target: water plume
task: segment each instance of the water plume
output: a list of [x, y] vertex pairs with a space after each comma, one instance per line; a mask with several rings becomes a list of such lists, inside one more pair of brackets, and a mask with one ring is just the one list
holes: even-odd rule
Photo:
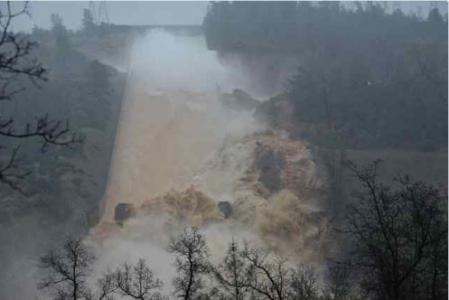
[[[91, 230], [89, 238], [103, 257], [98, 263], [100, 269], [109, 263], [127, 259], [127, 249], [159, 264], [169, 265], [171, 261], [165, 250], [170, 237], [187, 226], [198, 226], [206, 236], [213, 261], [218, 261], [227, 245], [233, 238], [249, 241], [255, 245], [283, 254], [317, 263], [325, 256], [326, 230], [326, 218], [319, 207], [320, 189], [324, 183], [318, 179], [315, 167], [306, 144], [266, 128], [255, 120], [252, 109], [238, 110], [228, 108], [220, 102], [222, 93], [238, 88], [251, 92], [251, 85], [244, 86], [252, 79], [241, 80], [243, 75], [234, 68], [221, 64], [214, 52], [208, 51], [202, 37], [170, 34], [162, 31], [151, 31], [135, 44], [131, 55], [126, 96], [124, 100], [108, 187], [103, 200], [103, 213], [100, 224]], [[114, 219], [115, 208], [121, 203], [129, 208], [129, 217], [117, 224]], [[277, 182], [275, 187], [266, 185], [272, 180]], [[174, 271], [168, 268], [164, 276]], [[219, 203], [228, 211], [221, 211]]]

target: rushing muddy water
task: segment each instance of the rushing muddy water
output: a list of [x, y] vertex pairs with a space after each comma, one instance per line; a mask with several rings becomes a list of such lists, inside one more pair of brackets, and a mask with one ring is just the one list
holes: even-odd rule
[[115, 206], [120, 202], [139, 204], [150, 197], [164, 193], [173, 188], [177, 189], [182, 188], [191, 183], [194, 176], [200, 169], [205, 161], [221, 146], [225, 137], [232, 131], [248, 132], [255, 129], [249, 114], [232, 117], [223, 110], [218, 101], [217, 94], [219, 89], [238, 87], [239, 82], [232, 83], [231, 74], [218, 61], [213, 52], [207, 51], [202, 37], [173, 36], [164, 32], [155, 31], [149, 34], [143, 39], [136, 42], [131, 56], [126, 96], [124, 100], [108, 187], [104, 201], [104, 211], [103, 220], [112, 221]]
[[[103, 202], [103, 212], [100, 224], [93, 228], [90, 237], [100, 252], [97, 270], [140, 256], [147, 258], [157, 273], [168, 283], [173, 272], [170, 268], [171, 259], [165, 251], [169, 236], [184, 226], [194, 225], [200, 227], [206, 235], [213, 259], [220, 257], [231, 238], [243, 239], [319, 266], [327, 250], [326, 219], [317, 202], [323, 182], [316, 177], [316, 168], [306, 144], [269, 130], [256, 122], [251, 110], [233, 110], [225, 108], [220, 102], [220, 94], [239, 88], [251, 92], [250, 86], [255, 84], [235, 70], [220, 63], [215, 53], [208, 51], [201, 36], [177, 36], [159, 31], [153, 31], [136, 42], [131, 55], [126, 96], [123, 103], [107, 190]], [[116, 206], [124, 202], [133, 212], [121, 225], [114, 222]], [[225, 202], [231, 209], [228, 217], [216, 204]], [[274, 187], [269, 181], [278, 182]]]

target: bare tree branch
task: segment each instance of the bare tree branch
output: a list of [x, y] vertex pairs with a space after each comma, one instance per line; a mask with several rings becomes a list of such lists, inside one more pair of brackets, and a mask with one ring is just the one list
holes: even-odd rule
[[[18, 86], [17, 81], [18, 77], [28, 77], [35, 85], [39, 81], [46, 81], [45, 73], [46, 71], [38, 61], [32, 55], [33, 50], [37, 47], [37, 44], [29, 40], [25, 34], [20, 34], [12, 31], [11, 26], [14, 19], [22, 15], [28, 15], [28, 3], [20, 4], [21, 8], [13, 9], [11, 2], [7, 1], [0, 6], [0, 102], [6, 100], [10, 101], [25, 88]], [[68, 146], [82, 142], [82, 138], [75, 133], [71, 132], [68, 121], [52, 120], [46, 115], [37, 118], [36, 122], [29, 122], [25, 123], [23, 130], [18, 130], [17, 125], [13, 117], [6, 117], [4, 113], [0, 113], [0, 137], [10, 139], [22, 139], [37, 138], [42, 141], [41, 150], [43, 153], [49, 145]], [[14, 148], [10, 158], [6, 162], [0, 163], [0, 183], [7, 184], [11, 189], [24, 193], [23, 189], [19, 184], [29, 173], [14, 171], [17, 167], [17, 156], [18, 148]]]
[[144, 259], [139, 259], [136, 265], [132, 266], [128, 264], [124, 264], [121, 268], [117, 269], [113, 276], [115, 286], [115, 290], [119, 292], [122, 296], [126, 296], [138, 300], [151, 300], [162, 299], [162, 296], [159, 291], [163, 285], [162, 281], [155, 277], [154, 273], [147, 265]]

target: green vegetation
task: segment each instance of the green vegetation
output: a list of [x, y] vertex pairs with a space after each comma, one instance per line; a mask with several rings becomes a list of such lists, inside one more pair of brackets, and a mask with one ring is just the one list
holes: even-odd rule
[[[275, 53], [286, 57], [286, 61], [296, 61], [296, 72], [285, 85], [284, 89], [256, 109], [256, 117], [276, 128], [287, 131], [292, 138], [308, 139], [315, 155], [315, 161], [329, 173], [329, 211], [337, 216], [336, 221], [341, 230], [341, 251], [336, 259], [338, 268], [330, 267], [326, 285], [328, 290], [317, 294], [335, 299], [447, 299], [447, 155], [442, 152], [447, 151], [448, 120], [447, 69], [448, 30], [447, 15], [443, 17], [437, 9], [432, 9], [425, 20], [398, 10], [387, 12], [381, 3], [354, 3], [322, 2], [312, 4], [308, 2], [215, 2], [210, 6], [203, 25], [209, 48], [224, 54], [241, 55], [243, 63], [252, 55]], [[421, 181], [413, 182], [405, 176], [393, 181], [377, 175], [377, 163], [361, 169], [346, 160], [355, 160], [361, 165], [380, 157], [387, 159], [390, 175], [406, 170], [429, 182], [442, 182], [438, 189]], [[256, 59], [263, 65], [264, 55], [260, 55], [248, 64], [253, 67]], [[361, 193], [351, 200], [348, 194], [356, 188]], [[276, 80], [276, 74], [257, 74]], [[430, 164], [441, 171], [429, 172]], [[291, 299], [317, 299], [313, 297]]]
[[20, 42], [17, 59], [10, 61], [7, 55], [12, 45], [0, 45], [1, 62], [13, 61], [12, 68], [20, 68], [29, 73], [9, 76], [7, 69], [0, 69], [3, 90], [1, 95], [9, 98], [1, 101], [0, 150], [0, 263], [5, 271], [0, 274], [0, 290], [5, 289], [10, 271], [18, 257], [26, 257], [35, 251], [46, 247], [46, 242], [29, 245], [30, 239], [16, 237], [31, 231], [34, 241], [58, 239], [60, 235], [69, 232], [79, 233], [87, 231], [89, 226], [97, 222], [99, 206], [105, 187], [115, 134], [116, 123], [126, 77], [114, 69], [88, 57], [77, 49], [74, 41], [77, 34], [66, 29], [61, 18], [52, 14], [52, 28], [48, 30], [35, 28], [31, 34], [17, 33], [8, 29], [4, 32], [13, 38], [6, 37], [5, 41]]
[[[174, 255], [173, 298], [188, 300], [194, 299], [343, 300], [356, 299], [391, 300], [421, 299], [438, 300], [447, 298], [447, 185], [437, 187], [421, 180], [413, 181], [405, 175], [391, 182], [378, 177], [378, 162], [363, 168], [346, 161], [389, 151], [405, 161], [404, 149], [409, 150], [414, 171], [429, 182], [446, 171], [446, 164], [437, 171], [418, 171], [448, 158], [431, 156], [432, 151], [447, 150], [447, 19], [434, 8], [425, 20], [405, 15], [399, 10], [388, 14], [379, 3], [355, 3], [352, 9], [335, 2], [310, 3], [306, 2], [213, 2], [204, 21], [204, 30], [209, 47], [220, 52], [275, 53], [295, 57], [298, 64], [296, 74], [279, 94], [259, 105], [249, 97], [249, 108], [258, 105], [256, 115], [277, 129], [284, 129], [294, 138], [306, 138], [313, 149], [316, 161], [326, 166], [329, 176], [329, 212], [335, 232], [336, 249], [331, 261], [316, 271], [305, 262], [290, 261], [274, 252], [231, 241], [222, 261], [211, 262], [205, 236], [196, 228], [186, 229], [167, 244], [167, 251]], [[97, 221], [100, 201], [106, 185], [106, 178], [125, 79], [124, 74], [88, 56], [95, 39], [101, 39], [100, 47], [110, 42], [117, 52], [123, 51], [114, 47], [123, 42], [117, 36], [131, 32], [129, 27], [94, 23], [90, 11], [84, 10], [82, 27], [77, 33], [66, 29], [60, 16], [51, 15], [52, 30], [35, 28], [31, 34], [13, 33], [6, 28], [0, 41], [0, 138], [0, 226], [0, 263], [4, 270], [0, 275], [0, 290], [10, 275], [24, 275], [12, 267], [14, 259], [46, 251], [68, 231], [82, 236]], [[118, 296], [127, 299], [168, 299], [164, 284], [142, 258], [133, 265], [126, 263], [101, 275], [95, 273], [93, 253], [81, 239], [67, 239], [61, 249], [51, 249], [40, 260], [39, 287], [53, 299], [113, 299]], [[279, 181], [284, 162], [271, 152], [260, 152], [260, 181], [274, 193], [281, 189]], [[344, 176], [349, 170], [354, 180], [349, 185]], [[17, 238], [23, 232], [34, 235], [33, 239]], [[349, 188], [357, 189], [358, 193], [349, 201]], [[391, 173], [398, 172], [396, 165], [390, 164]], [[10, 10], [8, 15], [1, 14], [0, 18], [12, 18]]]
[[[13, 104], [5, 103], [3, 112], [14, 116], [15, 132], [26, 131], [27, 124], [37, 116], [46, 116], [49, 120], [56, 119], [63, 125], [67, 124], [76, 129], [77, 135], [83, 140], [83, 144], [74, 144], [69, 147], [44, 147], [45, 153], [40, 155], [35, 149], [40, 149], [38, 141], [31, 140], [21, 144], [20, 158], [16, 162], [17, 172], [29, 175], [17, 182], [24, 194], [12, 193], [6, 188], [1, 190], [2, 198], [16, 199], [15, 204], [6, 211], [2, 223], [14, 222], [14, 218], [17, 213], [25, 213], [24, 208], [19, 205], [22, 201], [33, 202], [33, 213], [44, 212], [46, 218], [66, 220], [76, 217], [83, 227], [88, 219], [90, 224], [95, 220], [98, 208], [98, 202], [101, 197], [106, 182], [105, 177], [107, 173], [113, 140], [115, 135], [115, 120], [119, 110], [124, 84], [124, 76], [111, 67], [102, 64], [85, 56], [72, 45], [72, 34], [66, 30], [60, 18], [52, 14], [53, 29], [25, 37], [36, 42], [40, 45], [29, 55], [38, 58], [46, 68], [46, 82], [36, 85], [25, 78], [16, 80], [16, 83], [24, 89], [16, 96]], [[14, 148], [18, 143], [13, 140], [5, 140], [4, 147]], [[79, 211], [81, 206], [84, 211]]]
[[[301, 132], [290, 132], [295, 136], [306, 137], [316, 144], [327, 147], [366, 148], [412, 148], [424, 150], [447, 148], [447, 20], [440, 15], [437, 9], [433, 9], [425, 21], [412, 16], [406, 16], [399, 10], [387, 14], [380, 3], [354, 3], [354, 7], [343, 6], [336, 2], [321, 2], [317, 4], [306, 2], [217, 2], [212, 4], [204, 21], [204, 29], [209, 47], [220, 52], [255, 53], [282, 53], [298, 58], [297, 73], [286, 87], [284, 97], [274, 97], [271, 102], [286, 101], [291, 104], [294, 111], [291, 121], [299, 124], [293, 128], [302, 127]], [[269, 118], [285, 119], [285, 114], [273, 116], [273, 109], [259, 109]], [[313, 126], [305, 130], [308, 124]]]

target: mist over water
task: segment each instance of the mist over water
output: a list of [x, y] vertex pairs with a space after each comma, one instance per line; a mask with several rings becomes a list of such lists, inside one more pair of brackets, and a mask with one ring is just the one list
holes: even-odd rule
[[[265, 134], [265, 127], [256, 122], [251, 111], [226, 109], [219, 100], [219, 95], [239, 87], [251, 93], [255, 83], [236, 69], [222, 63], [214, 52], [208, 51], [202, 36], [175, 35], [162, 31], [150, 31], [147, 35], [135, 42], [130, 60], [126, 94], [123, 103], [108, 185], [103, 202], [103, 213], [100, 224], [93, 228], [87, 240], [97, 249], [98, 260], [95, 269], [98, 274], [125, 261], [135, 261], [140, 257], [146, 258], [150, 265], [166, 284], [164, 288], [169, 293], [174, 272], [172, 259], [166, 250], [170, 237], [186, 226], [198, 226], [206, 237], [212, 262], [219, 262], [231, 240], [246, 241], [258, 247], [273, 249], [296, 261], [302, 260], [318, 268], [326, 251], [326, 219], [320, 213], [318, 202], [305, 195], [299, 200], [293, 191], [298, 179], [292, 178], [292, 187], [270, 196], [261, 196], [254, 160], [258, 147], [265, 146], [285, 154], [288, 173], [299, 173], [305, 189], [319, 185], [309, 150], [302, 142], [292, 141], [280, 133]], [[130, 204], [134, 215], [121, 226], [116, 225], [114, 218], [115, 208], [120, 203]], [[232, 204], [233, 216], [226, 220], [216, 206], [221, 200]], [[302, 161], [302, 171], [288, 169], [297, 165]]]
[[202, 37], [177, 36], [161, 31], [152, 31], [136, 42], [131, 55], [126, 95], [123, 104], [109, 184], [104, 201], [104, 220], [112, 220], [115, 204], [122, 202], [140, 204], [147, 199], [166, 192], [172, 188], [182, 188], [191, 183], [195, 173], [199, 170], [206, 158], [219, 148], [229, 131], [251, 131], [256, 128], [247, 114], [242, 118], [242, 114], [232, 117], [239, 123], [238, 129], [218, 101], [218, 90], [224, 90], [228, 87], [233, 87], [231, 73], [215, 58], [215, 53], [207, 50]]
[[[163, 11], [130, 3], [116, 3], [119, 16], [132, 19], [131, 23], [108, 18], [106, 3], [61, 5], [70, 18], [37, 4], [13, 14], [9, 4], [0, 5], [0, 21], [4, 26], [0, 58], [0, 138], [0, 299], [97, 299], [158, 298], [179, 298], [217, 298], [410, 299], [447, 299], [447, 106], [447, 4], [417, 2], [413, 16], [405, 3], [257, 2], [230, 2], [151, 4]], [[44, 9], [47, 22], [23, 32], [16, 31], [28, 12], [39, 25]], [[138, 13], [146, 16], [139, 26]], [[191, 252], [181, 248], [199, 247]], [[73, 7], [87, 8], [76, 13]], [[156, 22], [160, 16], [168, 22]]]
[[[174, 190], [183, 191], [193, 186], [215, 201], [233, 201], [233, 189], [249, 163], [250, 147], [227, 150], [232, 157], [224, 167], [217, 168], [217, 156], [222, 152], [225, 145], [254, 133], [262, 128], [252, 117], [252, 112], [226, 111], [218, 100], [219, 93], [241, 87], [245, 82], [219, 62], [214, 52], [207, 50], [203, 36], [174, 35], [164, 31], [153, 30], [140, 39], [136, 40], [131, 52], [125, 97], [123, 102], [107, 189], [103, 201], [103, 213], [100, 224], [92, 230], [90, 237], [99, 254], [96, 269], [99, 276], [103, 271], [125, 261], [135, 261], [140, 257], [146, 258], [154, 270], [166, 284], [165, 289], [170, 290], [170, 280], [174, 274], [172, 259], [165, 249], [170, 237], [165, 225], [172, 221], [165, 215], [139, 216], [140, 205]], [[255, 240], [255, 235], [244, 228], [236, 228], [227, 222], [209, 226], [204, 233], [208, 236], [209, 248], [213, 254], [221, 254], [233, 236]], [[203, 225], [212, 220], [224, 220], [218, 213], [215, 203], [207, 203], [204, 209], [199, 209], [200, 204], [193, 203], [199, 212], [190, 219], [194, 224], [183, 225]], [[115, 225], [114, 210], [118, 203], [128, 203], [137, 209], [137, 216], [128, 220], [121, 229]], [[176, 205], [188, 205], [181, 202]]]
[[[254, 110], [233, 110], [224, 106], [220, 97], [239, 88], [253, 96], [258, 94], [258, 80], [253, 78], [239, 66], [220, 59], [216, 53], [208, 50], [202, 35], [175, 34], [160, 30], [153, 30], [135, 40], [128, 58], [126, 86], [117, 128], [107, 187], [102, 200], [99, 223], [90, 230], [84, 241], [92, 250], [96, 258], [93, 268], [94, 279], [124, 263], [134, 263], [140, 258], [144, 258], [155, 273], [164, 283], [164, 293], [169, 294], [172, 290], [171, 281], [174, 277], [173, 256], [166, 251], [170, 238], [187, 226], [198, 226], [207, 239], [211, 262], [218, 263], [232, 239], [241, 242], [245, 240], [258, 247], [274, 250], [295, 262], [302, 261], [319, 268], [326, 251], [325, 219], [320, 213], [319, 202], [309, 196], [298, 197], [293, 191], [298, 182], [297, 178], [288, 178], [290, 173], [304, 181], [304, 190], [317, 183], [316, 169], [305, 142], [291, 140], [283, 133], [270, 131], [254, 119]], [[284, 190], [270, 194], [261, 185], [255, 165], [256, 155], [259, 147], [279, 152], [286, 158], [284, 180], [286, 185]], [[45, 297], [36, 287], [37, 267], [36, 262], [30, 269], [26, 282], [11, 278], [13, 284], [26, 286], [13, 300], [37, 295]], [[116, 206], [122, 202], [131, 206], [133, 214], [122, 225], [115, 221]], [[232, 216], [226, 219], [218, 207], [218, 202], [226, 202], [232, 205]], [[11, 270], [18, 274], [23, 265], [16, 263]], [[301, 171], [294, 168], [301, 161]], [[93, 290], [96, 281], [92, 279]]]

